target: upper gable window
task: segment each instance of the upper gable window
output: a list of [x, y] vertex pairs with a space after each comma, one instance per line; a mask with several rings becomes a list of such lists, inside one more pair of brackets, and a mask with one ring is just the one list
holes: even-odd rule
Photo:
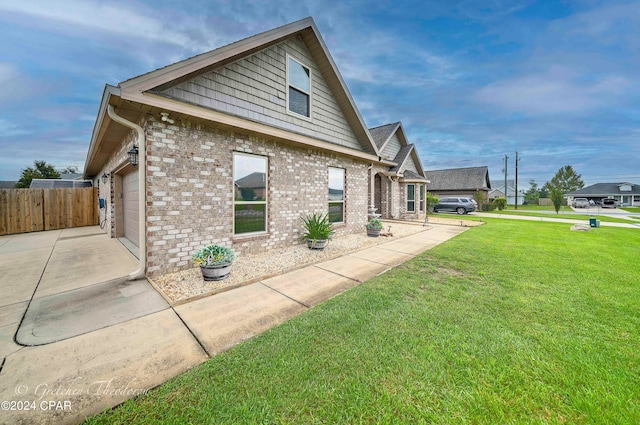
[[289, 112], [299, 115], [303, 117], [310, 118], [311, 78], [311, 71], [310, 69], [291, 57], [287, 57], [287, 83], [288, 87], [287, 100], [287, 108]]

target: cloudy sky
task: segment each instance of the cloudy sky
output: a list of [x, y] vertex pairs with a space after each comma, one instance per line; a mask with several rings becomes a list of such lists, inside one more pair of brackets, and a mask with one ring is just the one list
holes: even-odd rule
[[112, 85], [154, 69], [307, 16], [313, 16], [369, 128], [401, 120], [411, 142], [416, 143], [426, 170], [488, 165], [495, 187], [503, 180], [503, 157], [509, 155], [508, 176], [513, 179], [515, 151], [520, 152], [519, 180], [525, 184], [531, 179], [542, 185], [561, 167], [570, 163], [587, 183], [629, 181], [640, 184], [640, 1], [418, 0], [371, 1], [313, 0], [171, 0], [0, 0], [0, 34], [3, 44], [0, 69], [0, 180], [18, 180], [21, 170], [38, 158], [61, 168], [71, 165], [82, 169], [105, 82]]

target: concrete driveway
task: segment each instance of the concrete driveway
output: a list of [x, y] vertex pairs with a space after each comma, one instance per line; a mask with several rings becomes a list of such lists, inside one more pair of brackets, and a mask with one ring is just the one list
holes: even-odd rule
[[213, 296], [171, 307], [153, 289], [145, 280], [130, 282], [122, 279], [137, 268], [137, 261], [119, 241], [109, 238], [97, 227], [89, 227], [0, 237], [0, 398], [2, 402], [1, 424], [30, 423], [77, 423], [92, 415], [145, 392], [197, 365], [214, 355], [283, 322], [344, 291], [396, 266], [468, 229], [464, 227], [432, 224], [417, 234], [397, 239], [332, 260], [306, 267]]
[[118, 404], [138, 393], [148, 390], [204, 361], [208, 357], [176, 314], [146, 280], [129, 282], [122, 278], [137, 268], [137, 259], [118, 241], [110, 238], [98, 227], [77, 228], [0, 237], [0, 401], [4, 402], [0, 416], [0, 423], [79, 423], [87, 416]]

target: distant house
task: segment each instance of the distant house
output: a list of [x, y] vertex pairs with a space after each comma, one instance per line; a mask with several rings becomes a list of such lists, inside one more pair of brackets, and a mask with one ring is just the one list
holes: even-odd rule
[[83, 178], [83, 173], [64, 173], [60, 175], [60, 179], [67, 180], [82, 180]]
[[[508, 205], [515, 205], [515, 180], [507, 180], [506, 198]], [[505, 187], [504, 182], [501, 185], [495, 188], [488, 192], [488, 199], [492, 200], [496, 198], [505, 198]], [[524, 201], [524, 191], [518, 189], [518, 205], [523, 205]]]
[[235, 179], [236, 195], [236, 199], [248, 201], [265, 199], [266, 191], [266, 174], [261, 172], [254, 172], [250, 174], [236, 180]]
[[93, 185], [91, 180], [80, 180], [72, 179], [74, 180], [60, 179], [33, 179], [30, 184], [30, 188], [44, 188], [48, 189], [55, 188], [68, 188], [91, 187]]
[[430, 182], [428, 185], [428, 191], [440, 197], [454, 195], [472, 197], [478, 201], [478, 194], [482, 193], [484, 197], [488, 199], [488, 194], [491, 189], [489, 174], [487, 166], [476, 167], [449, 169], [429, 171], [425, 172], [425, 176]]
[[579, 189], [575, 191], [565, 194], [569, 205], [575, 197], [583, 197], [597, 202], [605, 198], [615, 198], [619, 205], [630, 206], [640, 206], [640, 185], [624, 182], [621, 183], [599, 183]]
[[16, 181], [0, 181], [0, 189], [11, 189], [15, 188], [15, 184], [19, 182]]

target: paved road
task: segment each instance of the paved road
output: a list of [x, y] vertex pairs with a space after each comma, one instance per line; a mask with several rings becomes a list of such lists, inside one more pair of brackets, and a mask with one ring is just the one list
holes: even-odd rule
[[[588, 224], [588, 220], [589, 214], [585, 214], [585, 220], [570, 219], [562, 218], [562, 214], [556, 214], [553, 211], [554, 217], [541, 217], [527, 216], [525, 211], [523, 211], [517, 215], [509, 214], [489, 213], [475, 212], [468, 215], [489, 218], [497, 218], [518, 220], [535, 221], [557, 222], [575, 224]], [[629, 223], [605, 222], [601, 221], [600, 225], [603, 227], [636, 228], [640, 229], [640, 221], [631, 222], [631, 219]], [[541, 212], [539, 211], [528, 211], [531, 212]]]
[[[578, 214], [590, 216], [597, 215], [629, 219], [635, 221], [640, 221], [632, 219], [633, 216], [640, 217], [640, 213], [633, 213], [620, 208], [612, 209], [596, 207], [586, 208], [575, 208], [567, 206], [561, 208], [559, 214], [552, 210], [528, 210], [526, 206], [519, 206], [517, 212], [525, 214], [527, 212], [543, 214], [556, 215], [560, 216], [564, 214]], [[514, 211], [511, 208], [510, 211]]]

